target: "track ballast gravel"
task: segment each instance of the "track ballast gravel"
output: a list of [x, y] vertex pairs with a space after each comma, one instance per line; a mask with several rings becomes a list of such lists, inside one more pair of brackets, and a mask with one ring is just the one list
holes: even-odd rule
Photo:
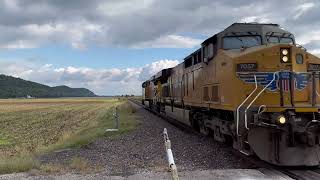
[[236, 154], [232, 147], [214, 141], [213, 138], [205, 137], [185, 131], [173, 125], [159, 117], [151, 113], [139, 106], [134, 104], [137, 109], [136, 113], [137, 119], [140, 123], [137, 129], [120, 137], [101, 138], [86, 146], [78, 149], [65, 150], [48, 154], [41, 157], [41, 162], [46, 163], [59, 163], [64, 164], [74, 157], [82, 157], [89, 161], [92, 166], [99, 165], [104, 167], [103, 173], [109, 175], [115, 175], [126, 176], [146, 171], [159, 172], [167, 171], [167, 163], [163, 137], [163, 129], [167, 128], [176, 164], [179, 171], [199, 170], [214, 169], [255, 168], [254, 165], [246, 161], [240, 156]]

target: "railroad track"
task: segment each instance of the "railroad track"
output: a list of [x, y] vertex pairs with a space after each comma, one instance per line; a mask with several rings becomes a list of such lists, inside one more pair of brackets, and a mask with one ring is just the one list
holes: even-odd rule
[[[278, 177], [282, 177], [283, 180], [288, 179], [288, 177], [298, 180], [320, 180], [320, 168], [318, 167], [296, 167], [292, 168], [280, 167], [269, 164], [261, 160], [256, 157], [250, 156], [246, 156], [242, 154], [237, 151], [234, 151], [235, 154], [254, 164], [258, 167], [257, 169], [264, 174], [268, 175], [271, 177], [277, 176]], [[149, 108], [146, 107], [142, 105], [140, 101], [133, 99], [129, 99], [129, 101], [141, 107], [142, 107], [151, 113], [167, 121], [171, 124], [184, 131], [198, 135], [203, 136], [202, 134], [196, 131], [192, 128], [176, 120], [167, 117], [163, 114], [158, 114], [153, 111]]]
[[203, 135], [192, 128], [191, 127], [184, 124], [174, 119], [166, 117], [164, 114], [160, 114], [156, 113], [149, 108], [142, 105], [141, 102], [135, 99], [130, 99], [128, 100], [135, 104], [143, 108], [153, 114], [167, 121], [171, 124], [183, 131], [189, 132], [192, 133], [199, 135], [200, 135], [204, 136]]

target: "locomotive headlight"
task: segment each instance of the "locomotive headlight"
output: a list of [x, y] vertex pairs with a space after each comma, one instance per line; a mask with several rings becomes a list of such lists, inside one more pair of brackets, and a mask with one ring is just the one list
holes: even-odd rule
[[288, 60], [289, 60], [287, 56], [283, 56], [282, 59], [283, 62], [288, 62]]
[[288, 48], [281, 48], [280, 51], [280, 61], [283, 63], [289, 63], [290, 61], [290, 49]]
[[286, 122], [286, 118], [282, 115], [278, 117], [278, 123], [281, 124], [285, 124]]
[[282, 52], [282, 54], [286, 56], [287, 54], [288, 56], [288, 52], [289, 53], [287, 49], [283, 49]]

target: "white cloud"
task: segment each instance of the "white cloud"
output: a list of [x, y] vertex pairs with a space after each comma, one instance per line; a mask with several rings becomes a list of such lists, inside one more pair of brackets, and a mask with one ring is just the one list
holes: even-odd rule
[[155, 0], [129, 0], [131, 1], [117, 0], [119, 1], [114, 1], [104, 2], [98, 5], [97, 10], [104, 14], [108, 16], [115, 16], [131, 14], [135, 12], [140, 11], [149, 7], [154, 1]]
[[302, 15], [307, 12], [307, 11], [315, 6], [315, 4], [311, 2], [309, 3], [304, 3], [300, 5], [299, 5], [295, 8], [296, 12], [296, 13], [293, 18], [296, 19], [297, 19]]
[[34, 41], [26, 40], [18, 40], [8, 43], [0, 45], [0, 49], [29, 49], [38, 47], [38, 46]]
[[13, 0], [4, 0], [4, 6], [5, 6], [10, 9], [13, 10], [17, 11], [18, 10], [20, 9], [18, 5], [17, 6], [17, 1]]
[[141, 68], [130, 68], [120, 69], [116, 68], [110, 69], [97, 69], [82, 67], [56, 67], [50, 64], [39, 65], [31, 62], [10, 60], [12, 61], [0, 61], [0, 74], [10, 75], [52, 86], [63, 85], [67, 85], [73, 87], [84, 87], [89, 89], [100, 95], [132, 94], [141, 94], [141, 86], [142, 82], [150, 78], [154, 74], [162, 69], [172, 67], [178, 64], [178, 60], [160, 60], [146, 65]]
[[247, 23], [256, 22], [263, 23], [267, 23], [271, 21], [271, 20], [266, 17], [265, 15], [260, 15], [262, 16], [252, 16], [246, 17], [240, 20], [240, 22]]
[[219, 1], [205, 0], [200, 1], [196, 0], [175, 0], [120, 0], [114, 1], [92, 0], [76, 0], [60, 1], [50, 0], [46, 1], [38, 0], [31, 1], [15, 0], [2, 0], [0, 4], [0, 48], [35, 48], [49, 44], [69, 44], [71, 48], [85, 49], [93, 45], [108, 47], [159, 48], [193, 48], [199, 45], [200, 40], [187, 36], [180, 35], [190, 32], [200, 35], [210, 36], [235, 22], [250, 22], [255, 21], [281, 24], [294, 33], [298, 39], [305, 39], [301, 36], [312, 36], [310, 30], [320, 29], [319, 14], [318, 9], [320, 2], [315, 0], [285, 0], [281, 1], [275, 0], [266, 1], [262, 0], [240, 0], [236, 1], [228, 0]]
[[169, 36], [164, 36], [153, 40], [140, 43], [134, 45], [133, 48], [166, 48], [192, 48], [198, 46], [199, 46], [202, 41], [202, 40], [193, 38], [175, 35], [167, 35]]
[[311, 41], [315, 41], [320, 40], [320, 30], [309, 30], [309, 32], [304, 34], [302, 34], [298, 37], [296, 38], [298, 43], [303, 44], [307, 44], [311, 42]]
[[320, 57], [320, 49], [315, 49], [309, 52], [313, 54], [314, 54], [319, 57]]
[[157, 61], [150, 64], [145, 65], [141, 70], [139, 75], [139, 79], [143, 81], [147, 80], [148, 79], [153, 75], [160, 71], [160, 70], [176, 66], [179, 62], [180, 61], [174, 60], [159, 60], [161, 61]]
[[[78, 49], [86, 49], [86, 44], [88, 40], [93, 39], [96, 34], [102, 32], [102, 26], [88, 22], [84, 21], [81, 21], [70, 24], [63, 23], [53, 24], [42, 24], [44, 25], [32, 24], [24, 25], [20, 27], [21, 32], [15, 32], [19, 34], [23, 33], [23, 36], [16, 40], [12, 38], [12, 42], [8, 42], [0, 47], [0, 48], [13, 49], [35, 48], [49, 43], [55, 42], [66, 43], [70, 43], [71, 47]], [[7, 30], [10, 31], [10, 29]]]

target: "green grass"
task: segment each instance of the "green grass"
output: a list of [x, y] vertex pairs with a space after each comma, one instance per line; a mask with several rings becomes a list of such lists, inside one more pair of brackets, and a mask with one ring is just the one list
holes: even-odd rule
[[[0, 173], [6, 173], [26, 171], [35, 168], [39, 168], [39, 164], [36, 157], [44, 153], [48, 153], [58, 149], [71, 148], [77, 148], [87, 144], [102, 136], [112, 136], [116, 137], [133, 129], [137, 126], [134, 116], [135, 109], [123, 99], [79, 98], [73, 98], [69, 99], [43, 99], [21, 100], [0, 100]], [[113, 128], [113, 113], [115, 106], [119, 106], [120, 124], [120, 131], [116, 132], [106, 132], [106, 128]]]
[[27, 171], [33, 168], [37, 168], [41, 166], [40, 165], [38, 161], [34, 160], [34, 158], [30, 156], [20, 156], [18, 157], [13, 157], [1, 159], [0, 164], [0, 173], [3, 174], [17, 172], [22, 172]]
[[0, 139], [0, 146], [3, 145], [9, 145], [10, 143], [8, 140], [4, 139]]
[[103, 168], [103, 166], [99, 165], [91, 166], [87, 160], [81, 157], [73, 157], [72, 159], [65, 164], [51, 163], [41, 165], [36, 171], [32, 172], [33, 175], [37, 175], [40, 174], [44, 175], [49, 174], [59, 174], [69, 172], [73, 172], [85, 174], [94, 173], [100, 172]]

